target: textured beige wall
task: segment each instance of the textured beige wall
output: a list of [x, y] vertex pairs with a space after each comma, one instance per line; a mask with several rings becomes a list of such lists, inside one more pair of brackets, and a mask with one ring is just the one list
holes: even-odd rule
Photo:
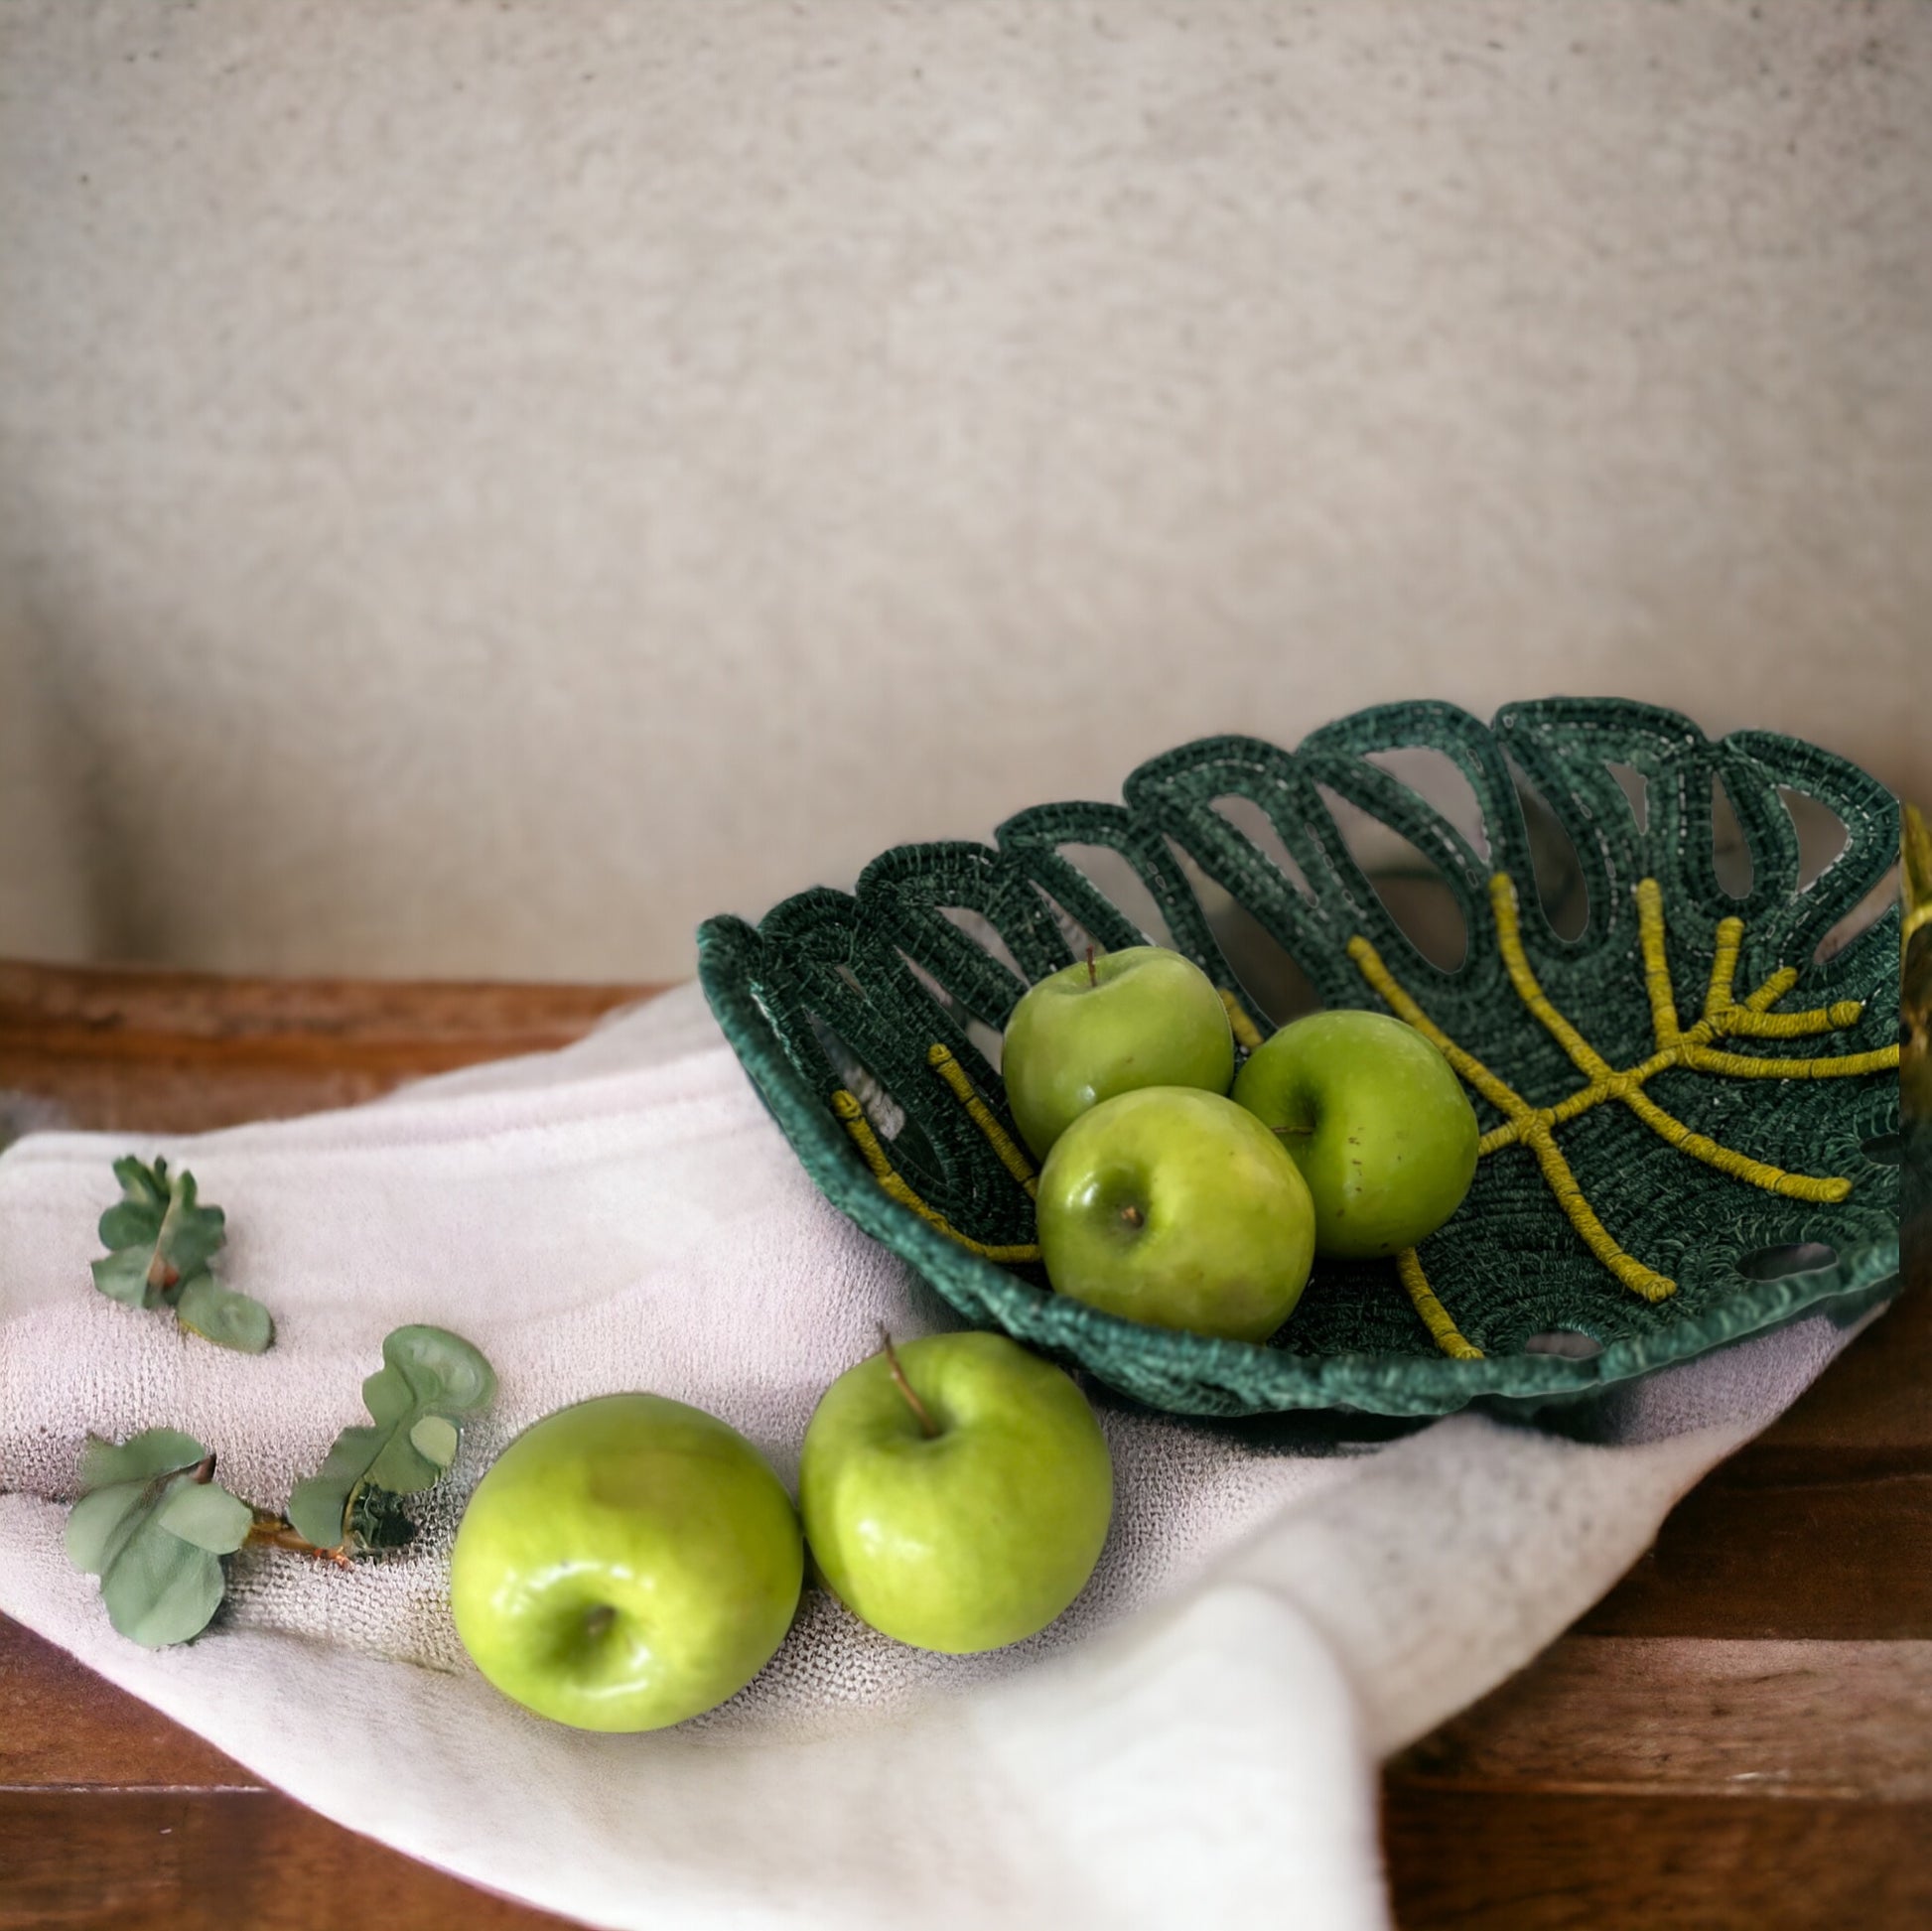
[[896, 838], [976, 832], [1043, 795], [1108, 791], [1139, 757], [1227, 726], [1288, 738], [1359, 702], [1434, 693], [1485, 709], [1510, 696], [1612, 689], [1826, 739], [1901, 784], [1932, 780], [1899, 693], [1932, 628], [1932, 8], [1919, 4], [1198, 0], [1198, 4], [511, 4], [0, 2], [0, 949], [92, 950], [235, 967], [621, 975], [682, 972], [696, 919], [852, 872]]

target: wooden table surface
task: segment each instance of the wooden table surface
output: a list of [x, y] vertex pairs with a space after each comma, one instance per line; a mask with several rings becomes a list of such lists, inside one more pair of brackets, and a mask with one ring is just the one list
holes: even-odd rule
[[[1518, 1677], [1387, 1767], [1383, 1834], [1401, 1926], [1862, 1928], [1932, 1926], [1932, 1298], [1921, 1279], [1777, 1424], [1693, 1490], [1619, 1587]], [[328, 1824], [23, 1629], [0, 1618], [0, 1927], [383, 1926], [385, 1931], [556, 1924]], [[74, 1125], [184, 1130], [354, 1101], [417, 1073], [563, 1043], [639, 989], [283, 982], [0, 965], [0, 1087], [57, 1103]]]

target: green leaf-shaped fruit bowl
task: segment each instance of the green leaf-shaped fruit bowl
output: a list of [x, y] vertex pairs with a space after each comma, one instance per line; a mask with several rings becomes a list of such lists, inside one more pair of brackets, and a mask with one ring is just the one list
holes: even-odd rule
[[[1771, 1327], [1822, 1304], [1846, 1315], [1890, 1292], [1898, 1276], [1898, 907], [1863, 918], [1898, 854], [1898, 806], [1888, 790], [1845, 759], [1787, 736], [1743, 731], [1714, 742], [1679, 714], [1619, 700], [1554, 700], [1508, 706], [1491, 725], [1439, 702], [1380, 706], [1315, 731], [1292, 753], [1249, 738], [1208, 738], [1150, 760], [1126, 779], [1123, 805], [1073, 802], [1022, 811], [995, 840], [900, 846], [870, 864], [852, 895], [816, 888], [782, 901], [757, 926], [721, 915], [699, 930], [700, 976], [715, 1015], [807, 1171], [830, 1200], [918, 1271], [969, 1322], [1002, 1328], [1161, 1410], [1218, 1416], [1335, 1407], [1388, 1415], [1445, 1414], [1481, 1397], [1536, 1402], [1573, 1398]], [[1032, 1192], [997, 1067], [998, 1034], [1027, 985], [1069, 963], [1087, 942], [1111, 950], [1153, 939], [1188, 954], [1222, 989], [1245, 1050], [1301, 1004], [1392, 1011], [1440, 1044], [1468, 1088], [1484, 1133], [1474, 1185], [1452, 1220], [1397, 1261], [1317, 1263], [1300, 1306], [1265, 1346], [1129, 1323], [1052, 1293], [1037, 1262]], [[1839, 847], [1820, 870], [1800, 827]]]

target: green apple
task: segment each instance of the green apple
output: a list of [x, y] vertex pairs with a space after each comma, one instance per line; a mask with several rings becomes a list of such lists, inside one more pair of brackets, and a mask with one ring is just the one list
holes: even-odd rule
[[1234, 1044], [1228, 1011], [1209, 977], [1183, 955], [1161, 947], [1141, 946], [1089, 957], [1035, 984], [1016, 1006], [1003, 1035], [1002, 1072], [1015, 1122], [1034, 1153], [1042, 1159], [1073, 1120], [1101, 1101], [1130, 1090], [1158, 1086], [1195, 1087], [1225, 1095], [1234, 1073]]
[[454, 1547], [451, 1589], [457, 1633], [482, 1672], [499, 1691], [541, 1715], [588, 1730], [638, 1731], [669, 1725], [716, 1706], [751, 1681], [778, 1647], [795, 1611], [802, 1584], [802, 1542], [795, 1512], [776, 1475], [751, 1444], [715, 1416], [669, 1398], [634, 1392], [587, 1401], [551, 1415], [517, 1437], [488, 1469], [467, 1506]]
[[1233, 1098], [1277, 1134], [1306, 1179], [1315, 1207], [1317, 1253], [1344, 1258], [1388, 1256], [1415, 1245], [1449, 1218], [1467, 1191], [1475, 1171], [1479, 1128], [1471, 1103], [1448, 1060], [1422, 1034], [1392, 1016], [1334, 1009], [1309, 1015], [1280, 1030], [1250, 1055], [1235, 1083]]
[[799, 1488], [807, 1540], [824, 1580], [852, 1611], [881, 1632], [922, 1649], [971, 1654], [1033, 1636], [1061, 1613], [1085, 1586], [1105, 1542], [1112, 1511], [1112, 1465], [1104, 1438], [1085, 1398], [1065, 1373], [999, 1334], [958, 1331], [916, 1339], [864, 1360], [833, 1383], [814, 1410], [803, 1443]]
[[1075, 1121], [1053, 1146], [1038, 1180], [1036, 1225], [1046, 1271], [1054, 1290], [1128, 1319], [1246, 1341], [1264, 1341], [1291, 1313], [1306, 1283], [1314, 1250], [1315, 1211], [1301, 1173], [1278, 1140], [1251, 1114], [1218, 1094], [1180, 1087], [1150, 1087], [1105, 1100]]

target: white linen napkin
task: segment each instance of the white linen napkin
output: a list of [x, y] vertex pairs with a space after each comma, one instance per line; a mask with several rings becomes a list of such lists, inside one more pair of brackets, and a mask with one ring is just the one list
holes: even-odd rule
[[[707, 1407], [749, 1435], [790, 1482], [810, 1408], [833, 1377], [874, 1348], [880, 1320], [900, 1336], [957, 1323], [934, 1295], [816, 1195], [712, 1022], [693, 986], [616, 1020], [571, 1049], [432, 1079], [367, 1107], [193, 1137], [36, 1133], [0, 1155], [0, 1607], [326, 1815], [471, 1879], [595, 1924], [647, 1927], [1169, 1926], [1371, 1927], [1387, 1923], [1375, 1835], [1373, 1765], [1505, 1678], [1601, 1594], [1644, 1547], [1676, 1496], [1786, 1405], [1847, 1338], [1822, 1316], [1641, 1382], [1615, 1398], [1609, 1447], [1463, 1415], [1379, 1447], [1334, 1445], [1305, 1423], [1213, 1427], [1098, 1399], [1118, 1472], [1116, 1527], [1088, 1592], [1040, 1637], [985, 1658], [939, 1658], [892, 1644], [812, 1592], [778, 1657], [731, 1704], [676, 1730], [625, 1738], [552, 1726], [498, 1698], [466, 1660], [445, 1606], [448, 1545], [468, 1490], [511, 1435], [554, 1408], [602, 1392], [644, 1387]], [[351, 1421], [387, 1330], [409, 1320], [454, 1327], [496, 1366], [500, 1393], [421, 1511], [425, 1532], [407, 1554], [346, 1572], [258, 1550], [230, 1563], [230, 1612], [193, 1645], [151, 1653], [119, 1638], [61, 1545], [82, 1436], [175, 1425], [215, 1448], [227, 1486], [275, 1507]], [[227, 1353], [95, 1294], [87, 1276], [114, 1158], [129, 1150], [187, 1165], [229, 1221], [219, 1273], [272, 1309], [277, 1342], [260, 1358]]]

